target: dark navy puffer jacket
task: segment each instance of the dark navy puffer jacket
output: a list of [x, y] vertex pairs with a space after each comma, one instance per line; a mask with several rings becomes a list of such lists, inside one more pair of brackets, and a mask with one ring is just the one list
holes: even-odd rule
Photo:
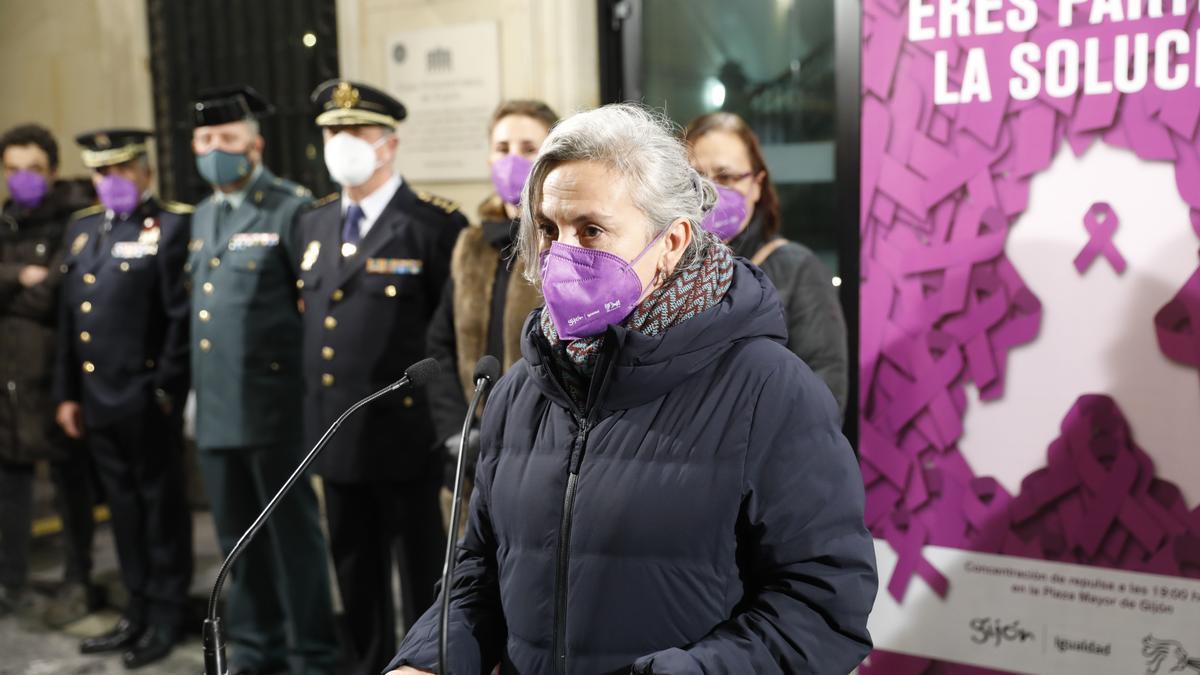
[[[487, 675], [498, 662], [502, 673], [586, 675], [608, 673], [848, 673], [872, 647], [866, 625], [877, 587], [872, 541], [863, 523], [863, 488], [854, 455], [839, 429], [838, 410], [827, 386], [785, 347], [785, 320], [775, 290], [760, 272], [739, 260], [730, 292], [720, 304], [654, 338], [610, 326], [585, 410], [576, 408], [561, 388], [535, 313], [527, 323], [523, 357], [496, 386], [485, 415], [475, 489], [452, 592], [449, 671], [455, 675]], [[438, 608], [435, 604], [411, 629], [390, 669], [404, 664], [431, 671], [437, 667]]]

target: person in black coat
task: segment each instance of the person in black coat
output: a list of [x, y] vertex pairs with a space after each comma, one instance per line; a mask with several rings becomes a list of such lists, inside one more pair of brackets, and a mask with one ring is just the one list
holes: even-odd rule
[[[837, 406], [827, 387], [785, 346], [786, 326], [778, 294], [763, 275], [698, 226], [717, 198], [713, 186], [689, 167], [685, 149], [663, 121], [638, 106], [622, 104], [577, 114], [555, 126], [540, 152], [525, 190], [519, 248], [547, 303], [525, 323], [522, 360], [499, 381], [484, 417], [475, 493], [450, 595], [449, 661], [440, 672], [556, 674], [647, 673], [849, 673], [873, 646], [866, 626], [877, 588], [873, 543], [863, 521], [863, 480], [840, 426]], [[438, 669], [439, 608], [435, 604], [410, 631], [390, 667], [399, 675]]]
[[[444, 510], [450, 500], [464, 420], [475, 387], [473, 377], [476, 362], [485, 355], [494, 355], [506, 371], [520, 358], [521, 328], [528, 313], [541, 304], [541, 296], [525, 278], [523, 266], [516, 258], [515, 240], [519, 223], [519, 197], [527, 171], [549, 131], [559, 118], [545, 102], [519, 99], [502, 102], [493, 113], [489, 130], [490, 153], [488, 159], [495, 191], [478, 208], [482, 223], [465, 228], [458, 238], [451, 259], [450, 277], [428, 331], [428, 353], [441, 364], [441, 372], [427, 387], [435, 429], [447, 449], [446, 488], [443, 492]], [[469, 433], [465, 471], [464, 496], [470, 493], [469, 481], [478, 451], [477, 422]]]
[[88, 583], [92, 566], [91, 548], [93, 536], [91, 467], [85, 450], [77, 443], [68, 440], [54, 422], [54, 406], [50, 399], [61, 274], [57, 262], [70, 215], [94, 201], [90, 181], [57, 179], [58, 145], [50, 131], [34, 123], [15, 127], [0, 135], [0, 154], [10, 194], [0, 213], [0, 387], [4, 387], [0, 400], [0, 617], [13, 610], [29, 618], [41, 611], [29, 584], [29, 550], [32, 528], [35, 463], [48, 459], [55, 490], [56, 507], [62, 518], [66, 551], [63, 584], [41, 618], [56, 628], [84, 617], [89, 610], [93, 594]]
[[111, 129], [77, 136], [102, 204], [81, 213], [68, 227], [54, 389], [58, 422], [70, 437], [85, 439], [109, 503], [122, 578], [131, 598], [114, 630], [81, 643], [83, 653], [122, 651], [125, 665], [133, 669], [164, 658], [182, 637], [187, 597], [192, 575], [192, 530], [183, 474], [182, 409], [188, 388], [188, 298], [183, 282], [191, 209], [181, 204], [161, 203], [151, 195], [152, 176], [146, 152], [147, 130]]
[[[426, 356], [425, 332], [449, 273], [450, 252], [466, 218], [448, 201], [414, 190], [391, 169], [398, 144], [393, 130], [405, 114], [402, 104], [386, 94], [365, 84], [334, 80], [318, 86], [313, 95], [326, 141], [325, 156], [332, 178], [344, 187], [299, 218], [300, 283], [303, 305], [303, 365], [305, 376], [305, 426], [307, 443], [313, 445], [332, 421], [359, 399], [402, 377], [406, 368]], [[438, 499], [442, 462], [425, 392], [410, 389], [377, 401], [348, 420], [317, 461], [314, 468], [323, 480], [332, 553], [348, 626], [350, 672], [377, 675], [394, 651], [396, 630], [391, 589], [394, 546], [400, 553], [399, 567], [406, 629], [432, 600], [446, 541]]]
[[757, 137], [746, 121], [732, 112], [713, 112], [693, 120], [684, 131], [694, 166], [703, 175], [727, 189], [744, 203], [745, 217], [726, 241], [736, 255], [744, 257], [763, 269], [780, 294], [788, 324], [788, 345], [829, 387], [844, 413], [849, 391], [849, 347], [846, 324], [831, 272], [812, 250], [802, 244], [781, 238], [782, 223], [779, 199]]

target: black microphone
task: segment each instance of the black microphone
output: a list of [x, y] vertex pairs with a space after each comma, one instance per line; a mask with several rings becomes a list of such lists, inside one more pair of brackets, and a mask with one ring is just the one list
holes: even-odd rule
[[448, 675], [448, 630], [450, 601], [456, 552], [458, 522], [461, 497], [460, 496], [464, 473], [468, 439], [478, 403], [486, 391], [500, 376], [500, 365], [495, 356], [485, 355], [478, 361], [472, 378], [475, 385], [475, 391], [469, 406], [462, 430], [455, 474], [448, 539], [443, 569], [439, 632], [439, 674]]
[[232, 565], [240, 556], [286, 495], [328, 443], [345, 420], [359, 409], [377, 399], [406, 386], [422, 387], [441, 371], [440, 363], [431, 358], [427, 358], [409, 367], [402, 378], [358, 401], [337, 418], [286, 481], [234, 546], [220, 568], [209, 599], [207, 614], [203, 627], [203, 636], [205, 675], [227, 675], [227, 665], [222, 627], [217, 614], [217, 603], [226, 577]]

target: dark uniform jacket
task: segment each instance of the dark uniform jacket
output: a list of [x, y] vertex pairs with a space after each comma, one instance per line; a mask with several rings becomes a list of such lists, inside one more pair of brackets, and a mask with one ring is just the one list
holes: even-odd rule
[[[592, 377], [590, 405], [581, 411], [562, 389], [559, 366], [539, 328], [540, 313], [532, 314], [525, 331], [523, 358], [497, 383], [482, 423], [482, 444], [467, 530], [460, 548], [449, 622], [449, 671], [459, 675], [487, 675], [498, 662], [502, 673], [596, 675], [611, 673], [833, 674], [850, 672], [872, 648], [866, 623], [877, 589], [873, 541], [864, 524], [863, 482], [828, 388], [783, 343], [786, 327], [778, 296], [761, 271], [739, 261], [727, 296], [717, 305], [654, 337], [611, 325]], [[405, 664], [431, 670], [438, 661], [439, 606], [435, 603], [407, 634], [392, 667]]]
[[[0, 459], [10, 462], [27, 463], [43, 459], [61, 459], [65, 457], [61, 436], [54, 421], [54, 406], [49, 397], [55, 354], [54, 327], [58, 319], [58, 294], [61, 277], [59, 254], [67, 224], [72, 213], [91, 202], [88, 191], [68, 182], [56, 182], [40, 206], [29, 211], [10, 201], [5, 204], [0, 219]], [[48, 277], [40, 284], [26, 289], [19, 281], [19, 273], [29, 264], [48, 268]]]
[[301, 390], [300, 349], [300, 318], [297, 304], [294, 223], [297, 212], [312, 201], [307, 189], [275, 176], [264, 168], [248, 189], [245, 200], [217, 228], [220, 207], [212, 196], [196, 206], [188, 266], [192, 290], [192, 372], [197, 401], [196, 441], [200, 448], [239, 447], [298, 441]]
[[181, 406], [188, 388], [188, 300], [183, 280], [191, 208], [149, 198], [130, 217], [110, 219], [101, 206], [87, 210], [71, 223], [66, 236], [54, 400], [81, 402], [87, 426], [101, 427], [144, 412], [155, 402], [156, 390], [170, 397], [175, 406]]
[[[354, 402], [402, 376], [406, 368], [426, 356], [425, 334], [448, 277], [451, 252], [466, 219], [451, 202], [423, 193], [416, 193], [404, 181], [350, 258], [340, 256], [342, 221], [341, 199], [332, 198], [300, 218], [303, 253], [300, 262], [304, 307], [305, 426], [307, 443], [314, 444], [329, 424]], [[418, 477], [430, 461], [440, 461], [426, 393], [419, 389], [407, 389], [375, 402], [349, 419], [318, 460], [315, 470], [327, 479], [341, 482], [394, 481]]]

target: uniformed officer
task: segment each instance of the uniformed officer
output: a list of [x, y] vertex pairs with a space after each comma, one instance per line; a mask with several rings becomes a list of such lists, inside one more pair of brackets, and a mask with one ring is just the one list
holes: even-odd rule
[[[405, 106], [387, 94], [364, 84], [335, 79], [319, 85], [312, 94], [325, 140], [325, 161], [332, 178], [344, 188], [301, 216], [300, 284], [304, 305], [305, 426], [309, 442], [315, 442], [327, 425], [358, 399], [402, 376], [406, 367], [426, 356], [425, 331], [449, 272], [450, 254], [466, 219], [451, 202], [411, 188], [393, 169], [398, 144], [394, 128], [405, 116]], [[349, 419], [318, 460], [317, 471], [323, 479], [332, 550], [351, 640], [353, 672], [374, 675], [383, 669], [395, 652], [395, 621], [390, 590], [394, 547], [399, 544], [399, 566], [406, 628], [432, 603], [446, 541], [438, 501], [441, 460], [424, 390], [409, 390], [378, 401]]]
[[71, 438], [85, 438], [109, 504], [122, 579], [131, 597], [117, 625], [109, 632], [80, 644], [84, 654], [124, 650], [123, 662], [132, 669], [165, 658], [182, 635], [186, 601], [192, 576], [192, 528], [185, 497], [181, 409], [188, 387], [188, 301], [183, 279], [191, 207], [157, 200], [151, 193], [152, 175], [146, 152], [147, 130], [111, 129], [78, 135], [85, 166], [90, 167], [101, 205], [79, 212], [68, 228], [54, 387], [58, 422]]
[[[263, 142], [258, 120], [272, 111], [271, 105], [249, 86], [208, 91], [194, 105], [193, 147], [199, 171], [214, 191], [197, 206], [189, 261], [192, 283], [192, 369], [197, 405], [196, 434], [200, 460], [221, 546], [227, 554], [302, 458], [300, 319], [296, 286], [298, 257], [293, 249], [293, 221], [298, 211], [312, 201], [308, 190], [273, 175], [262, 163]], [[280, 504], [259, 540], [249, 547], [233, 572], [225, 621], [232, 648], [230, 672], [271, 672], [288, 666], [293, 675], [332, 672], [337, 658], [326, 550], [315, 494], [309, 482], [300, 481]]]

